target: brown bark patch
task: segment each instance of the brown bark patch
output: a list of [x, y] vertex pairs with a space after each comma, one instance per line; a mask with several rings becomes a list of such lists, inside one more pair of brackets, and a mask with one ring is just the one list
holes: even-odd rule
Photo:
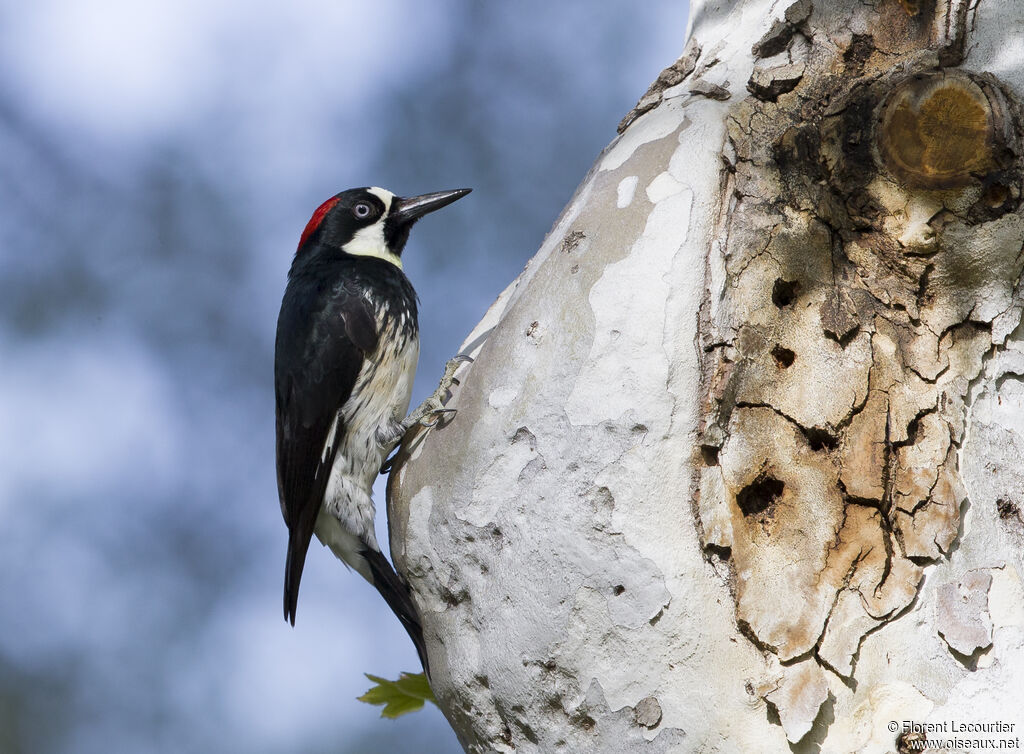
[[[806, 65], [756, 70], [746, 99], [732, 106], [729, 122], [728, 211], [715, 246], [725, 273], [705, 340], [705, 419], [700, 442], [704, 459], [697, 510], [707, 554], [731, 561], [737, 624], [752, 642], [794, 668], [811, 662], [852, 680], [862, 638], [914, 604], [926, 564], [947, 557], [956, 545], [962, 508], [968, 496], [958, 466], [973, 382], [1021, 319], [1014, 303], [1024, 264], [1024, 223], [1019, 109], [1008, 90], [991, 76], [936, 66], [941, 50], [922, 49], [933, 37], [934, 0], [903, 7], [894, 0], [881, 0], [869, 35], [816, 27]], [[777, 25], [764, 43], [795, 45], [787, 27]], [[817, 695], [801, 719], [808, 724], [820, 702]]]

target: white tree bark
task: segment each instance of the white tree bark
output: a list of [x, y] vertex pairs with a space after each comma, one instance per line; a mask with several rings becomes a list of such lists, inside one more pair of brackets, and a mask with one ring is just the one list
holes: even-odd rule
[[622, 133], [600, 157], [535, 257], [466, 340], [454, 421], [419, 436], [391, 476], [389, 510], [395, 563], [411, 582], [424, 619], [435, 693], [467, 751], [889, 752], [911, 750], [903, 721], [925, 724], [962, 723], [998, 725], [960, 738], [1024, 738], [1024, 334], [1021, 330], [1024, 211], [1021, 206], [1024, 4], [1012, 0], [832, 0], [828, 2], [693, 2], [689, 45], [624, 121]]

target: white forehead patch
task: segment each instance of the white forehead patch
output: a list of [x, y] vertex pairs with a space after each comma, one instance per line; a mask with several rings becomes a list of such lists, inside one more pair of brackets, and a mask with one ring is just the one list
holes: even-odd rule
[[357, 231], [352, 240], [341, 248], [349, 254], [375, 257], [391, 263], [403, 270], [403, 265], [401, 259], [387, 248], [384, 237], [384, 223], [390, 210], [395, 195], [391, 192], [378, 187], [370, 187], [368, 191], [379, 198], [385, 204], [385, 211], [381, 218], [373, 224]]
[[385, 215], [390, 211], [391, 205], [395, 195], [391, 192], [385, 189], [377, 187], [369, 187], [368, 191], [378, 197], [385, 204]]

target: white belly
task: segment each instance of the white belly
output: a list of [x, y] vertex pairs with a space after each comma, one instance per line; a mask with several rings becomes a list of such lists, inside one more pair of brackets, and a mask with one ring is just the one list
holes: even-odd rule
[[315, 531], [317, 537], [339, 557], [370, 580], [370, 573], [363, 573], [366, 561], [357, 554], [363, 543], [378, 549], [373, 525], [375, 512], [372, 496], [372, 487], [382, 464], [394, 446], [381, 446], [379, 437], [407, 415], [419, 352], [418, 336], [404, 337], [397, 333], [383, 332], [377, 352], [364, 363], [350, 397], [340, 412], [341, 435]]
[[351, 396], [342, 408], [341, 417], [345, 430], [334, 466], [335, 471], [343, 464], [345, 474], [361, 480], [366, 488], [370, 489], [379, 472], [381, 464], [394, 446], [382, 447], [379, 440], [381, 432], [391, 434], [387, 430], [406, 416], [410, 401], [418, 358], [419, 344], [418, 338], [408, 338], [401, 341], [393, 348], [379, 348], [375, 359], [366, 361], [359, 375]]

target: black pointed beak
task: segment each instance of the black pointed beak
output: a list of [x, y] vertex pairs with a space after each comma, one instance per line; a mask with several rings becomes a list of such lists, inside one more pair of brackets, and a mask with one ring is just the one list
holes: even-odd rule
[[393, 203], [388, 218], [393, 220], [400, 225], [410, 225], [424, 215], [444, 207], [470, 193], [472, 189], [460, 189], [448, 191], [431, 193], [409, 198], [396, 198]]

